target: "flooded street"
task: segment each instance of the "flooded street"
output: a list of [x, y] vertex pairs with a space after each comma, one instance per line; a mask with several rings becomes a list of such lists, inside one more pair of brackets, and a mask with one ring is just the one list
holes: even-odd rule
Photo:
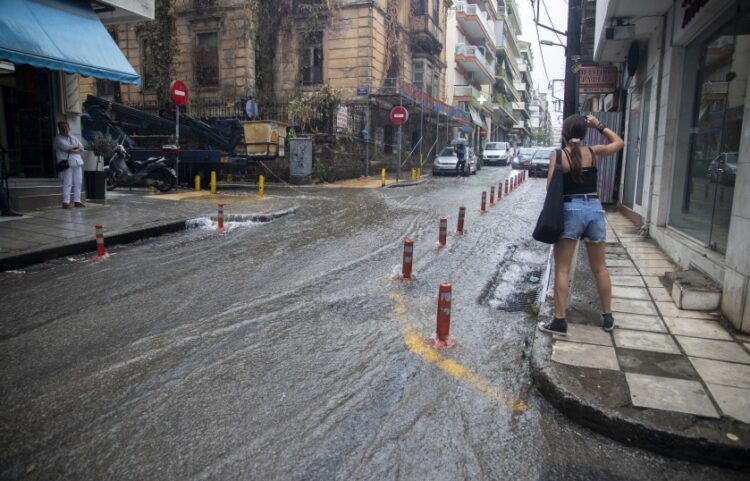
[[[3, 315], [0, 324], [0, 446], [0, 479], [246, 480], [613, 480], [658, 479], [688, 480], [743, 479], [742, 474], [678, 461], [621, 445], [569, 422], [536, 392], [530, 380], [527, 356], [537, 320], [529, 309], [543, 278], [550, 247], [530, 239], [544, 196], [544, 179], [530, 179], [484, 214], [479, 213], [481, 193], [511, 173], [510, 169], [486, 167], [470, 179], [432, 178], [420, 185], [376, 190], [270, 186], [266, 195], [293, 198], [299, 209], [270, 222], [240, 222], [221, 236], [199, 221], [188, 231], [112, 248], [108, 262], [84, 263], [85, 256], [46, 263], [18, 273], [0, 273]], [[422, 342], [434, 334], [438, 286], [445, 281], [453, 285], [451, 334], [457, 346], [438, 353]], [[400, 279], [403, 240], [415, 241], [413, 282], [404, 285]], [[438, 217], [448, 218], [447, 247], [438, 249]], [[455, 235], [459, 205], [466, 205], [465, 235]]]

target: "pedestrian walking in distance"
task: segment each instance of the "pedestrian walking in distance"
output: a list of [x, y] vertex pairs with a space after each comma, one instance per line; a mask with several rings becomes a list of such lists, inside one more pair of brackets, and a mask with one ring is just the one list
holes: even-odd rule
[[83, 160], [81, 156], [84, 146], [77, 137], [70, 135], [70, 128], [67, 122], [62, 121], [57, 123], [59, 132], [54, 141], [54, 148], [58, 162], [67, 160], [68, 167], [60, 172], [63, 180], [63, 202], [62, 207], [65, 209], [71, 209], [71, 188], [73, 192], [73, 201], [75, 207], [86, 207], [81, 201], [81, 193]]
[[[567, 331], [566, 306], [569, 295], [570, 269], [577, 242], [584, 239], [591, 269], [595, 278], [602, 309], [601, 320], [604, 331], [613, 331], [615, 321], [611, 312], [611, 282], [605, 261], [606, 229], [604, 211], [597, 195], [597, 158], [605, 157], [621, 150], [625, 144], [620, 137], [595, 117], [575, 114], [565, 119], [562, 128], [563, 141], [560, 160], [555, 152], [551, 153], [547, 184], [549, 188], [556, 163], [560, 162], [563, 174], [563, 207], [564, 229], [560, 238], [554, 245], [555, 275], [554, 298], [554, 315], [552, 320], [538, 323], [538, 328], [546, 332], [565, 335]], [[605, 145], [597, 145], [585, 148], [581, 146], [589, 127], [598, 129], [610, 142]]]

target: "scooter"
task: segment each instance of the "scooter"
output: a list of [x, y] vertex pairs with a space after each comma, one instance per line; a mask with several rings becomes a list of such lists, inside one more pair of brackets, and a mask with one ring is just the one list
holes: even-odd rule
[[177, 183], [176, 172], [166, 164], [165, 156], [149, 158], [145, 161], [137, 161], [133, 163], [134, 172], [128, 165], [129, 155], [122, 144], [118, 144], [108, 165], [104, 168], [107, 190], [112, 190], [119, 186], [126, 187], [145, 187], [153, 185], [161, 192], [166, 192], [172, 189]]

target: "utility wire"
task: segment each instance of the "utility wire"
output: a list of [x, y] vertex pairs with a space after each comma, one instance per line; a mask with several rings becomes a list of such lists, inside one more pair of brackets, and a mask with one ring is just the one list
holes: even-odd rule
[[[541, 3], [542, 7], [543, 7], [553, 29], [555, 28], [555, 26], [550, 14], [549, 13], [546, 5], [544, 1], [545, 0], [539, 0]], [[557, 32], [555, 32], [555, 34], [559, 42], [563, 44], [567, 44], [565, 43]]]

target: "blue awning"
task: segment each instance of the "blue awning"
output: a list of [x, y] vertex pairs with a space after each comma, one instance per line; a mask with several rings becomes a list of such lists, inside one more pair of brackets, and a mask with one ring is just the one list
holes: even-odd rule
[[36, 67], [79, 74], [83, 76], [135, 84], [140, 86], [140, 78], [111, 37], [86, 0], [0, 0], [0, 59], [19, 64], [26, 64]]

